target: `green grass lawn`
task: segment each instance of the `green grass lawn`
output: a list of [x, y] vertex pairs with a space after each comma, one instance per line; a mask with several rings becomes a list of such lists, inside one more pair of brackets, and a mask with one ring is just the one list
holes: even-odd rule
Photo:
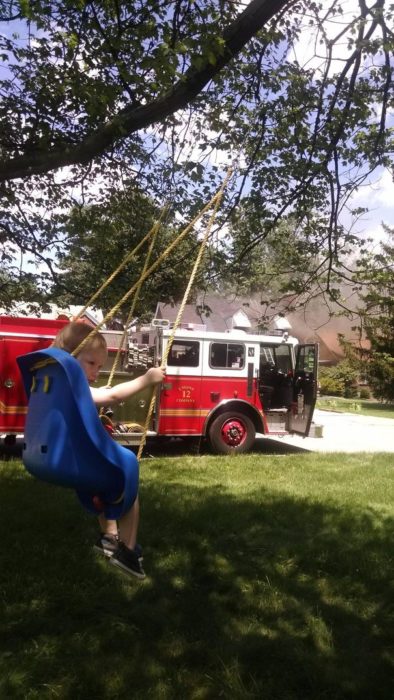
[[316, 405], [318, 409], [340, 412], [345, 412], [356, 413], [367, 416], [387, 418], [394, 418], [394, 404], [385, 404], [371, 400], [349, 399], [338, 397], [328, 397], [324, 396], [319, 398], [318, 399]]
[[310, 454], [268, 455], [255, 453], [236, 458], [186, 455], [174, 458], [145, 458], [141, 464], [142, 520], [140, 534], [148, 577], [143, 583], [127, 577], [92, 552], [97, 533], [96, 520], [82, 510], [72, 492], [39, 482], [26, 474], [18, 460], [0, 463], [2, 545], [0, 567], [0, 699], [133, 699], [198, 700], [225, 698], [239, 700], [392, 700], [394, 693], [394, 456], [389, 454]]

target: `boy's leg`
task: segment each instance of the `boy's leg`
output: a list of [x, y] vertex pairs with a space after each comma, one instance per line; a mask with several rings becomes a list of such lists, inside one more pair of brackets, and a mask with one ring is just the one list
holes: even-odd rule
[[120, 518], [119, 523], [119, 535], [120, 539], [129, 549], [134, 550], [137, 542], [137, 538], [139, 522], [139, 516], [140, 512], [139, 499], [138, 495], [133, 505], [127, 513]]
[[100, 536], [94, 546], [94, 550], [108, 557], [112, 557], [115, 551], [117, 550], [119, 542], [117, 521], [108, 519], [101, 513], [98, 518], [100, 529]]
[[141, 551], [137, 543], [137, 536], [139, 521], [139, 501], [138, 496], [130, 509], [119, 521], [119, 536], [120, 540], [119, 547], [111, 559], [111, 563], [117, 566], [127, 573], [141, 579], [145, 578], [145, 573], [142, 567], [142, 560]]
[[106, 518], [102, 513], [98, 517], [99, 524], [101, 533], [107, 535], [118, 536], [118, 526], [116, 520], [110, 520]]

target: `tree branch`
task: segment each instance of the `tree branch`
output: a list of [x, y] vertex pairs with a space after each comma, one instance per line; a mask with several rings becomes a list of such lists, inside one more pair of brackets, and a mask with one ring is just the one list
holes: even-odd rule
[[252, 0], [246, 8], [223, 33], [224, 50], [222, 55], [218, 55], [214, 66], [207, 60], [201, 69], [189, 68], [182, 78], [164, 96], [149, 104], [135, 107], [130, 105], [119, 112], [115, 117], [98, 128], [76, 145], [65, 144], [62, 146], [18, 156], [4, 161], [0, 165], [0, 182], [50, 171], [57, 168], [75, 164], [85, 164], [103, 153], [117, 141], [168, 117], [189, 104], [224, 67], [236, 56], [253, 36], [276, 14], [286, 6], [290, 7], [297, 0]]

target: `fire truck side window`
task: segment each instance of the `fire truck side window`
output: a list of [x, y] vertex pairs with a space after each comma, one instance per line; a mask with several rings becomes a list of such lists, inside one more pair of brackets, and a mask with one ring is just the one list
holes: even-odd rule
[[172, 345], [168, 359], [168, 365], [174, 366], [193, 367], [199, 367], [199, 343], [195, 341], [179, 341], [175, 340]]
[[213, 368], [228, 369], [226, 368], [237, 369], [243, 369], [245, 362], [245, 349], [243, 345], [232, 343], [227, 343], [213, 342], [210, 347], [210, 366]]

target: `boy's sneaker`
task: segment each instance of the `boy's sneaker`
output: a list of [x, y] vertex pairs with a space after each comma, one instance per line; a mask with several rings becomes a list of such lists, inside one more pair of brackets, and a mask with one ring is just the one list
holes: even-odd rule
[[119, 544], [119, 540], [118, 536], [114, 535], [101, 533], [99, 538], [93, 547], [95, 551], [100, 553], [109, 558], [113, 556], [117, 549]]
[[143, 560], [142, 548], [140, 544], [137, 543], [134, 548], [134, 551], [138, 558], [141, 563]]
[[125, 572], [139, 579], [144, 579], [146, 575], [142, 567], [142, 557], [139, 556], [140, 550], [131, 550], [125, 546], [121, 541], [116, 551], [110, 560], [110, 563], [120, 568]]

